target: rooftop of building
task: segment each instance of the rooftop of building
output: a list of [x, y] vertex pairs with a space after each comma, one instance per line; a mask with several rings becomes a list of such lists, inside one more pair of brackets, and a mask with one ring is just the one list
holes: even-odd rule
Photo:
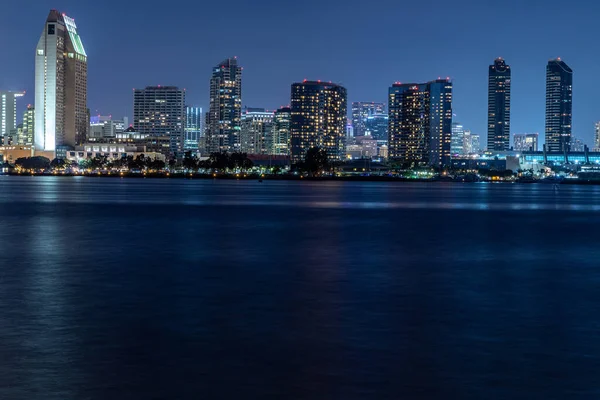
[[439, 78], [431, 81], [418, 83], [411, 82], [413, 83], [407, 83], [397, 82], [393, 83], [392, 87], [411, 87], [415, 86], [426, 85], [436, 83], [442, 83], [446, 84], [447, 83], [451, 83], [451, 79], [448, 77], [444, 79], [443, 78]]
[[345, 88], [339, 84], [333, 83], [331, 81], [327, 82], [319, 80], [313, 81], [304, 79], [302, 82], [297, 82], [292, 85], [295, 86], [299, 86], [297, 85], [308, 86], [317, 86], [330, 87], [334, 87]]
[[61, 22], [63, 21], [62, 14], [61, 12], [55, 9], [51, 9], [46, 22]]
[[178, 91], [180, 90], [179, 87], [175, 86], [168, 86], [159, 85], [155, 86], [148, 86], [143, 89], [133, 89], [137, 91], [146, 90], [153, 90], [157, 91], [161, 90], [168, 91]]
[[559, 67], [563, 70], [568, 73], [573, 73], [573, 71], [559, 56], [558, 58], [549, 60], [548, 63], [548, 67], [555, 65]]
[[228, 58], [222, 61], [218, 64], [216, 68], [228, 67], [233, 66], [237, 66], [238, 59], [237, 61], [237, 56], [233, 56], [235, 57]]

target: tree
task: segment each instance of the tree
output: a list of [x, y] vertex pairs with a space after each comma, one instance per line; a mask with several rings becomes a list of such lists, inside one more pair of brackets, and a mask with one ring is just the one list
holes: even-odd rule
[[184, 168], [189, 171], [197, 171], [198, 169], [198, 160], [193, 156], [191, 151], [186, 151], [184, 156], [183, 163]]
[[228, 154], [224, 152], [214, 152], [210, 154], [209, 160], [208, 160], [212, 169], [215, 170], [225, 171], [228, 167], [230, 163], [228, 158], [230, 158]]
[[49, 159], [45, 157], [41, 156], [37, 156], [33, 157], [28, 157], [18, 158], [15, 162], [15, 166], [18, 166], [24, 169], [40, 170], [44, 170], [49, 168], [51, 163]]
[[198, 167], [199, 169], [208, 170], [212, 168], [210, 160], [203, 160], [198, 162]]
[[71, 163], [67, 163], [64, 159], [60, 159], [56, 158], [52, 160], [50, 164], [50, 168], [54, 170], [59, 170], [66, 169], [70, 164]]
[[244, 160], [243, 158], [241, 167], [243, 171], [247, 171], [253, 168], [254, 166], [254, 164], [252, 160], [250, 160], [244, 153]]
[[315, 175], [321, 173], [325, 170], [329, 168], [329, 162], [327, 153], [325, 149], [317, 147], [313, 147], [308, 150], [306, 154], [305, 160], [299, 168], [307, 172], [311, 175]]
[[102, 156], [98, 155], [93, 158], [89, 159], [88, 168], [95, 170], [103, 169], [108, 163], [108, 159], [107, 156], [103, 155]]
[[173, 171], [177, 163], [176, 159], [172, 158], [174, 159], [170, 159], [168, 163], [169, 165], [170, 170]]
[[159, 171], [161, 171], [165, 169], [166, 165], [167, 164], [163, 161], [158, 159], [153, 160], [152, 169]]

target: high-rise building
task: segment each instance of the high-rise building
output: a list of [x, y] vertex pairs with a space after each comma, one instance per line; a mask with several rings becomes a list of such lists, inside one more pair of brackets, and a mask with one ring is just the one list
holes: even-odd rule
[[378, 114], [380, 115], [385, 113], [385, 107], [384, 103], [366, 102], [352, 102], [352, 124], [354, 132], [354, 136], [365, 136], [367, 128], [367, 119], [372, 116]]
[[389, 118], [387, 114], [373, 114], [365, 119], [365, 127], [364, 136], [370, 135], [374, 139], [378, 141], [388, 141], [388, 136]]
[[35, 122], [35, 110], [32, 105], [28, 105], [26, 110], [23, 115], [23, 125], [19, 136], [17, 140], [19, 145], [32, 146], [34, 142]]
[[514, 134], [513, 139], [513, 150], [518, 152], [531, 151], [538, 151], [539, 135], [538, 133], [531, 133], [529, 134]]
[[310, 148], [319, 147], [326, 151], [330, 161], [338, 161], [344, 159], [344, 138], [346, 133], [347, 113], [347, 90], [340, 85], [318, 81], [305, 81], [300, 83], [293, 83], [291, 89], [291, 152], [292, 164], [304, 161], [306, 153]]
[[150, 86], [143, 89], [134, 89], [134, 127], [135, 131], [148, 138], [147, 151], [158, 152], [171, 157], [183, 157], [184, 128], [186, 115], [185, 110], [185, 91], [173, 86]]
[[584, 142], [580, 139], [573, 136], [574, 137], [571, 137], [570, 147], [569, 151], [574, 152], [584, 152], [586, 147]]
[[468, 153], [480, 153], [482, 149], [480, 139], [480, 135], [476, 134], [473, 134], [469, 132], [470, 139], [470, 152]]
[[273, 123], [272, 146], [271, 154], [278, 155], [290, 155], [290, 141], [291, 119], [291, 107], [283, 107], [276, 110], [274, 114]]
[[600, 122], [596, 122], [595, 125], [594, 147], [593, 150], [595, 152], [600, 152]]
[[572, 96], [573, 70], [564, 62], [559, 58], [548, 62], [546, 72], [546, 98], [545, 141], [547, 151], [556, 152], [569, 151], [572, 131]]
[[389, 157], [411, 163], [426, 165], [443, 166], [450, 165], [452, 130], [452, 84], [449, 79], [439, 79], [428, 83], [416, 84], [407, 84], [395, 83], [389, 90]]
[[488, 103], [488, 151], [507, 151], [510, 147], [510, 130], [511, 86], [511, 69], [502, 58], [498, 58], [489, 68]]
[[198, 107], [186, 106], [186, 118], [184, 144], [184, 151], [198, 152], [199, 151], [203, 152], [205, 150], [201, 148], [201, 143], [204, 133], [204, 120], [202, 108]]
[[51, 10], [36, 49], [35, 68], [35, 131], [35, 146], [37, 150], [54, 151], [59, 147], [73, 147], [78, 144], [85, 142], [89, 123], [87, 105], [87, 55], [77, 31], [75, 20], [55, 10]]
[[465, 131], [463, 125], [457, 122], [452, 122], [452, 134], [451, 151], [451, 155], [465, 155]]
[[237, 58], [230, 58], [223, 61], [213, 68], [212, 76], [210, 82], [210, 100], [209, 111], [207, 117], [207, 145], [209, 152], [235, 152], [240, 150], [240, 141], [242, 98], [242, 67], [238, 66]]
[[0, 91], [0, 145], [4, 144], [8, 145], [9, 143], [18, 140], [15, 136], [17, 131], [17, 98], [23, 97], [25, 93], [23, 92]]
[[270, 154], [272, 139], [274, 113], [266, 111], [264, 108], [246, 108], [242, 114], [240, 138], [240, 150], [245, 153], [252, 154]]
[[463, 154], [466, 155], [473, 153], [473, 151], [472, 134], [470, 130], [464, 130], [463, 135]]

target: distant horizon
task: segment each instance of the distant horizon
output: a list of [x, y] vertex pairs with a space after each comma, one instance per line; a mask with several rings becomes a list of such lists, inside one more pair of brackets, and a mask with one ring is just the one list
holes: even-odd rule
[[[600, 7], [570, 4], [566, 11], [557, 11], [550, 0], [543, 7], [514, 3], [515, 11], [502, 16], [510, 32], [492, 33], [488, 27], [500, 21], [487, 6], [464, 0], [447, 9], [447, 19], [428, 14], [420, 7], [403, 6], [385, 1], [388, 12], [359, 9], [360, 2], [332, 0], [324, 3], [308, 0], [301, 11], [271, 0], [261, 0], [252, 7], [238, 0], [228, 3], [237, 9], [240, 17], [218, 17], [198, 23], [192, 17], [194, 12], [206, 15], [219, 8], [216, 4], [199, 5], [190, 1], [183, 3], [186, 13], [177, 12], [181, 7], [166, 8], [154, 0], [149, 0], [143, 11], [133, 5], [109, 0], [104, 8], [117, 7], [121, 12], [111, 14], [112, 25], [108, 30], [96, 7], [71, 0], [63, 0], [49, 6], [42, 0], [34, 1], [31, 7], [24, 7], [15, 0], [5, 6], [5, 14], [12, 16], [3, 21], [0, 46], [12, 61], [0, 66], [0, 90], [26, 91], [26, 96], [18, 101], [19, 122], [27, 105], [34, 103], [34, 50], [48, 13], [53, 7], [76, 19], [81, 37], [89, 56], [88, 105], [91, 115], [110, 115], [132, 119], [133, 111], [132, 89], [154, 85], [175, 86], [186, 89], [187, 104], [207, 109], [209, 97], [208, 85], [212, 68], [223, 59], [236, 56], [243, 68], [242, 99], [244, 107], [273, 110], [290, 104], [290, 86], [305, 79], [338, 83], [348, 89], [348, 105], [357, 101], [387, 103], [387, 90], [395, 82], [425, 82], [448, 76], [454, 85], [453, 120], [481, 137], [482, 145], [487, 142], [487, 69], [499, 55], [512, 67], [511, 147], [513, 134], [539, 133], [541, 146], [545, 140], [545, 67], [548, 61], [559, 57], [574, 70], [573, 136], [593, 148], [594, 122], [600, 121], [600, 107], [596, 99], [595, 68], [600, 59], [590, 51], [595, 41], [586, 30], [600, 13]], [[432, 16], [431, 32], [421, 32], [422, 37], [401, 44], [389, 39], [415, 29], [420, 15]], [[548, 40], [543, 28], [552, 17], [564, 17], [564, 32]], [[311, 11], [311, 3], [320, 4], [319, 10], [337, 9], [341, 17], [333, 21]], [[387, 27], [393, 16], [408, 13], [414, 15], [397, 30]], [[316, 30], [293, 34], [282, 34], [291, 27], [301, 26], [308, 20]], [[458, 31], [453, 30], [457, 16], [474, 23]], [[216, 41], [214, 31], [224, 25], [231, 29]], [[176, 21], [157, 32], [155, 21]], [[363, 23], [358, 30], [348, 25], [359, 17]], [[428, 6], [447, 4], [437, 0], [427, 0]], [[368, 39], [363, 38], [368, 31], [374, 32]], [[447, 22], [440, 29], [434, 23]], [[444, 40], [439, 40], [440, 32], [445, 33]], [[485, 14], [488, 20], [479, 22]]]

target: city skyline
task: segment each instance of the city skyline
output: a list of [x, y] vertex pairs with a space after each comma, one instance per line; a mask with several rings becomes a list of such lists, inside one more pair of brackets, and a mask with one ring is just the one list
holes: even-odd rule
[[[403, 62], [403, 54], [414, 49], [409, 45], [393, 46], [389, 43], [372, 44], [370, 49], [392, 60], [382, 64], [376, 64], [370, 73], [364, 67], [380, 56], [366, 56], [364, 62], [351, 61], [341, 50], [351, 47], [354, 33], [340, 41], [342, 48], [332, 51], [313, 34], [302, 37], [309, 43], [301, 44], [301, 35], [280, 35], [278, 28], [299, 21], [309, 10], [296, 11], [285, 24], [280, 22], [255, 34], [264, 40], [255, 48], [232, 37], [242, 31], [254, 36], [250, 24], [238, 19], [230, 34], [217, 46], [201, 44], [193, 63], [171, 63], [168, 56], [145, 63], [149, 58], [137, 45], [143, 41], [145, 24], [160, 14], [174, 16], [178, 22], [173, 30], [166, 30], [157, 41], [157, 46], [170, 41], [176, 48], [187, 47], [187, 40], [177, 40], [189, 16], [162, 7], [153, 9], [154, 1], [138, 15], [130, 5], [107, 1], [124, 9], [115, 15], [114, 28], [107, 35], [93, 6], [71, 1], [52, 3], [38, 1], [27, 9], [8, 2], [7, 12], [15, 16], [2, 29], [10, 30], [11, 36], [21, 38], [17, 44], [5, 37], [3, 47], [12, 54], [12, 62], [0, 67], [0, 87], [4, 90], [26, 90], [26, 99], [19, 104], [19, 116], [28, 102], [32, 104], [33, 88], [32, 48], [39, 37], [39, 20], [46, 17], [49, 8], [58, 8], [75, 17], [85, 39], [86, 50], [91, 57], [88, 104], [92, 114], [132, 116], [132, 107], [129, 95], [131, 88], [152, 85], [176, 85], [187, 89], [189, 105], [196, 105], [208, 109], [208, 74], [216, 61], [237, 54], [245, 68], [244, 106], [272, 109], [289, 104], [288, 84], [305, 79], [319, 79], [339, 83], [348, 89], [348, 102], [363, 101], [386, 102], [386, 90], [392, 82], [426, 81], [436, 76], [451, 77], [455, 86], [454, 112], [465, 127], [486, 138], [487, 67], [498, 55], [510, 61], [512, 69], [512, 132], [544, 132], [545, 84], [545, 66], [548, 60], [560, 56], [576, 71], [573, 134], [591, 144], [594, 136], [594, 123], [600, 119], [600, 113], [595, 111], [594, 86], [577, 85], [585, 80], [593, 81], [595, 63], [582, 48], [592, 40], [581, 34], [570, 33], [551, 41], [544, 41], [544, 35], [534, 30], [544, 24], [546, 19], [541, 15], [526, 26], [521, 14], [538, 15], [558, 14], [551, 6], [519, 5], [519, 12], [503, 16], [509, 24], [519, 22], [509, 37], [494, 39], [485, 44], [472, 33], [483, 30], [482, 26], [451, 34], [452, 41], [462, 40], [460, 46], [436, 44], [429, 50], [417, 49], [423, 56], [413, 63]], [[589, 7], [570, 5], [568, 14], [586, 19], [591, 13]], [[474, 4], [466, 11], [468, 16], [485, 15], [486, 6]], [[222, 21], [207, 21], [207, 26], [194, 28], [198, 35], [210, 35], [210, 27]], [[389, 3], [390, 11], [410, 11], [419, 16], [423, 11]], [[299, 56], [310, 45], [316, 45], [315, 55], [303, 60]], [[288, 40], [297, 45], [295, 49], [282, 50], [278, 44]], [[366, 10], [367, 14], [385, 21], [390, 17]], [[239, 6], [241, 11], [248, 11], [248, 7], [233, 0], [232, 6]], [[356, 12], [351, 1], [342, 13]], [[323, 6], [328, 9], [341, 2], [333, 1]], [[267, 18], [256, 11], [250, 11], [258, 19]], [[284, 13], [288, 6], [281, 10], [271, 9], [273, 13]], [[339, 69], [339, 62], [348, 64], [347, 68]], [[569, 18], [565, 24], [576, 26]], [[434, 42], [427, 33], [426, 42]], [[116, 56], [124, 61], [114, 63]], [[522, 45], [524, 37], [530, 45]], [[433, 6], [442, 2], [430, 1]]]

